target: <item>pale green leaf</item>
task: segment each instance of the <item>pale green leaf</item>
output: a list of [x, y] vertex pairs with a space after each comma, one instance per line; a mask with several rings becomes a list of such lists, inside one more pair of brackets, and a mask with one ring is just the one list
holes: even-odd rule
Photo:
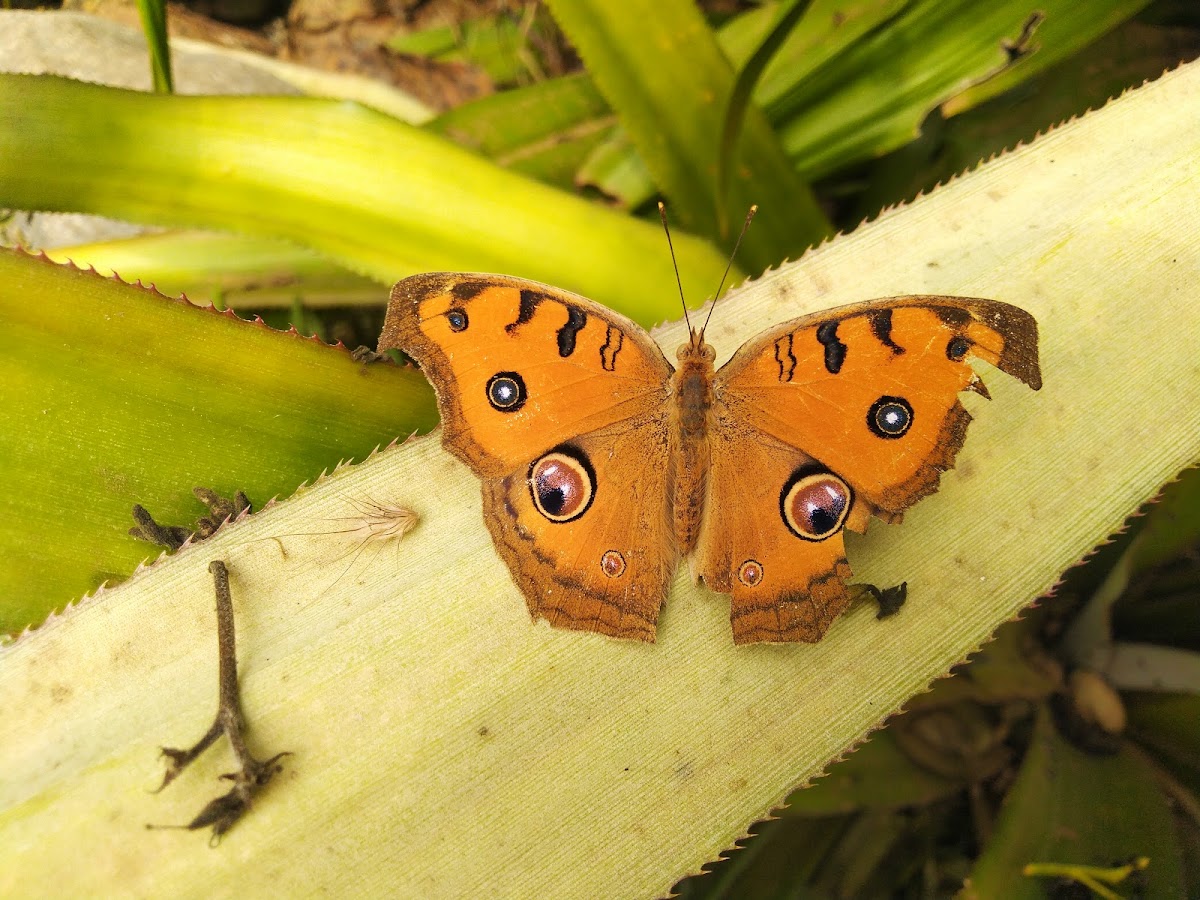
[[171, 231], [146, 233], [137, 236], [46, 250], [47, 256], [57, 262], [71, 262], [81, 267], [91, 267], [105, 275], [116, 275], [153, 285], [166, 296], [186, 295], [193, 303], [256, 308], [288, 305], [299, 299], [308, 307], [382, 304], [388, 287], [340, 267], [308, 249], [287, 242], [218, 232]]

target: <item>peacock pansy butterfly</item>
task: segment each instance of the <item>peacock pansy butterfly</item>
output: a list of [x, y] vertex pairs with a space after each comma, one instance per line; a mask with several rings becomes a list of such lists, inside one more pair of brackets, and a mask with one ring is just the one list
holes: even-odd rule
[[499, 275], [435, 273], [406, 278], [392, 292], [378, 350], [401, 349], [418, 362], [437, 392], [444, 446], [472, 469], [482, 482], [484, 519], [532, 614], [558, 626], [653, 642], [659, 612], [679, 559], [691, 555], [692, 573], [711, 589], [730, 594], [734, 642], [818, 642], [851, 600], [842, 531], [864, 531], [871, 515], [896, 523], [917, 500], [937, 490], [940, 473], [952, 467], [970, 417], [956, 395], [967, 389], [988, 396], [968, 360], [982, 359], [1034, 388], [1040, 388], [1036, 321], [1026, 311], [995, 301], [944, 296], [907, 296], [868, 301], [799, 318], [771, 328], [744, 344], [718, 372], [702, 327], [678, 351], [675, 369], [646, 331], [630, 320], [587, 299], [538, 283]]

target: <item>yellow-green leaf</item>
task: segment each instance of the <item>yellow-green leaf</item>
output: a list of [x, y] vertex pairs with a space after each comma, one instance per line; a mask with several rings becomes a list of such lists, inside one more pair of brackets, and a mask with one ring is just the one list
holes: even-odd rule
[[807, 186], [799, 179], [762, 112], [755, 107], [747, 109], [725, 196], [718, 195], [717, 168], [726, 104], [734, 85], [734, 72], [692, 0], [631, 0], [619, 5], [591, 0], [550, 0], [551, 11], [581, 53], [588, 70], [638, 148], [659, 187], [688, 228], [721, 244], [731, 245], [747, 209], [756, 202], [762, 209], [756, 225], [747, 235], [740, 255], [747, 270], [758, 271], [799, 253], [828, 234], [829, 226]]

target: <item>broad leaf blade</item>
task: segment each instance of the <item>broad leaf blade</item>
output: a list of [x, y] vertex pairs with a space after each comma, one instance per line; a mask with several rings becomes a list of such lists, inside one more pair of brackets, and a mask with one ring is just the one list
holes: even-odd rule
[[[995, 835], [975, 867], [964, 892], [965, 899], [1001, 897], [1036, 900], [1046, 897], [1047, 881], [1022, 874], [1028, 863], [1068, 863], [1108, 868], [1128, 862], [1131, 856], [1147, 856], [1151, 863], [1145, 872], [1148, 897], [1183, 897], [1183, 879], [1170, 808], [1161, 792], [1152, 768], [1128, 749], [1114, 756], [1089, 755], [1067, 743], [1055, 730], [1048, 710], [1042, 708], [1032, 742], [999, 820]], [[1118, 894], [1130, 895], [1117, 886]]]
[[[754, 98], [776, 130], [800, 176], [811, 181], [901, 147], [916, 138], [926, 117], [940, 105], [947, 115], [960, 113], [1075, 53], [1146, 5], [1146, 0], [1103, 0], [1083, 5], [1072, 0], [1049, 0], [1036, 6], [1047, 16], [1034, 34], [1033, 51], [1009, 69], [1007, 49], [1021, 34], [1032, 8], [1025, 0], [1002, 0], [981, 5], [970, 0], [899, 2], [895, 0], [814, 0], [812, 7], [783, 44], [757, 86]], [[736, 66], [746, 60], [777, 14], [777, 4], [766, 4], [730, 22], [720, 33], [721, 47]], [[654, 185], [641, 166], [613, 166], [616, 175], [598, 186], [634, 207], [653, 196]]]
[[[927, 0], [910, 5], [881, 29], [868, 34], [810, 77], [792, 85], [769, 104], [770, 113], [779, 126], [781, 141], [808, 177], [897, 148], [915, 138], [925, 117], [938, 105], [950, 102], [974, 84], [988, 84], [1003, 75], [1009, 87], [1083, 46], [1143, 7], [1146, 0], [1111, 0], [1096, 7], [1063, 0], [1051, 0], [1036, 7], [1047, 15], [1032, 37], [1039, 50], [1029, 56], [1024, 68], [1009, 75], [1007, 46], [1019, 39], [1032, 9], [1028, 3], [1011, 0], [983, 5], [966, 0]], [[1058, 41], [1044, 34], [1051, 21]], [[1073, 25], [1065, 30], [1058, 26], [1068, 18]]]
[[608, 136], [615, 126], [616, 118], [586, 74], [576, 74], [539, 82], [524, 88], [501, 92], [472, 101], [443, 113], [423, 127], [491, 158], [496, 163], [547, 183], [566, 188], [574, 187], [574, 174], [588, 154]]
[[752, 94], [763, 72], [789, 34], [811, 6], [811, 0], [788, 0], [781, 8], [778, 19], [737, 74], [725, 106], [718, 156], [716, 193], [719, 217], [726, 217], [723, 204], [728, 191], [728, 181], [731, 176], [735, 154], [746, 116], [752, 105]]
[[1149, 5], [1149, 0], [1097, 0], [1084, 4], [1053, 0], [1049, 3], [1042, 3], [1035, 7], [1046, 15], [1033, 36], [1031, 52], [989, 78], [971, 86], [948, 102], [944, 111], [948, 115], [955, 115], [1009, 90], [1064, 59], [1080, 48], [1088, 45], [1135, 15]]
[[167, 296], [186, 295], [193, 303], [255, 308], [285, 306], [301, 299], [306, 307], [365, 305], [380, 305], [388, 288], [376, 281], [345, 270], [308, 249], [290, 243], [219, 232], [169, 231], [145, 233], [134, 237], [59, 248], [44, 251], [53, 261], [95, 268], [99, 273], [150, 284]]
[[918, 765], [898, 746], [893, 732], [889, 729], [878, 732], [846, 759], [837, 764], [811, 788], [798, 791], [788, 797], [786, 807], [778, 813], [783, 817], [813, 817], [853, 812], [863, 809], [895, 809], [925, 806], [941, 798], [963, 790], [966, 786], [964, 781], [936, 774]]

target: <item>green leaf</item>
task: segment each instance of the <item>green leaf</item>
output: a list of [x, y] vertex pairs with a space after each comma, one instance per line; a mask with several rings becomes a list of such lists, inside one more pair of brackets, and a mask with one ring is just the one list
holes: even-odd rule
[[780, 816], [818, 816], [851, 812], [863, 809], [898, 809], [911, 806], [925, 806], [936, 800], [963, 790], [966, 786], [966, 781], [941, 776], [919, 766], [901, 750], [892, 731], [888, 729], [877, 732], [846, 759], [831, 766], [827, 774], [811, 786], [789, 795]]
[[[797, 82], [766, 106], [779, 126], [780, 138], [802, 172], [811, 176], [892, 150], [914, 139], [930, 110], [955, 98], [973, 84], [987, 83], [1005, 72], [1010, 60], [1005, 45], [1018, 39], [1031, 11], [1029, 3], [1012, 0], [981, 5], [970, 0], [926, 0], [911, 4], [883, 27], [866, 34], [811, 77]], [[1038, 67], [1028, 64], [1019, 74], [1023, 78], [1077, 50], [1144, 6], [1147, 0], [1127, 0], [1082, 4], [1068, 0], [1051, 0], [1036, 7], [1047, 16], [1034, 35], [1040, 50], [1026, 59], [1038, 58]]]
[[[786, 34], [785, 39], [773, 54], [755, 88], [755, 99], [775, 122], [780, 121], [789, 108], [788, 99], [793, 91], [825, 66], [836, 66], [838, 57], [860, 42], [886, 29], [894, 18], [917, 5], [910, 0], [812, 0], [805, 16]], [[749, 10], [727, 23], [719, 32], [720, 44], [727, 56], [739, 66], [746, 64], [779, 22], [784, 3], [770, 2]]]
[[141, 503], [166, 523], [194, 522], [202, 509], [190, 494], [195, 485], [211, 487], [228, 496], [241, 489], [259, 506], [346, 460], [362, 460], [375, 448], [433, 426], [431, 389], [415, 370], [353, 362], [349, 353], [108, 279], [13, 251], [0, 251], [0, 325], [7, 349], [0, 357], [0, 404], [8, 421], [0, 436], [0, 633], [21, 629], [106, 581], [118, 581], [161, 551], [128, 535], [132, 503]]
[[[831, 854], [836, 851], [847, 829], [846, 817], [788, 818], [762, 823], [735, 848], [723, 855], [723, 861], [672, 886], [672, 895], [685, 900], [760, 900], [772, 900], [781, 896], [780, 882], [785, 880], [797, 884], [807, 883], [816, 873], [827, 870]], [[756, 890], [759, 873], [766, 873], [764, 889]]]
[[[1068, 57], [1143, 8], [1148, 0], [1049, 0], [1036, 6], [1047, 15], [1033, 36], [1035, 51], [1010, 67], [1007, 46], [1020, 37], [1033, 7], [1024, 0], [1002, 0], [981, 5], [971, 0], [855, 0], [816, 0], [777, 52], [758, 83], [753, 98], [774, 128], [800, 176], [811, 181], [901, 147], [916, 138], [926, 117], [940, 106], [948, 115], [957, 114]], [[735, 65], [741, 65], [758, 45], [778, 13], [778, 4], [765, 4], [731, 21], [719, 34], [722, 49]], [[636, 208], [652, 196], [655, 185], [629, 166], [620, 168], [621, 176], [599, 186]]]
[[1003, 705], [1019, 700], [1042, 701], [1059, 689], [1062, 677], [1055, 666], [1033, 654], [1030, 648], [1038, 646], [1038, 632], [1041, 625], [1040, 618], [1034, 613], [1022, 617], [1020, 621], [1006, 622], [997, 629], [988, 642], [970, 657], [969, 677], [943, 679], [936, 683], [929, 692], [914, 696], [908, 706], [908, 712], [967, 702], [972, 704]]
[[453, 26], [442, 26], [425, 28], [415, 31], [400, 33], [388, 39], [385, 45], [388, 49], [400, 54], [438, 58], [443, 57], [454, 52], [458, 41]]
[[[1180, 690], [1190, 685], [1200, 690], [1200, 655], [1168, 647], [1129, 642], [1129, 638], [1200, 647], [1200, 628], [1187, 626], [1200, 622], [1194, 596], [1198, 579], [1195, 567], [1183, 565], [1173, 592], [1149, 593], [1154, 584], [1146, 570], [1162, 565], [1195, 544], [1200, 523], [1195, 507], [1200, 495], [1200, 481], [1192, 469], [1164, 490], [1156, 503], [1150, 505], [1145, 520], [1134, 537], [1108, 571], [1106, 577], [1073, 620], [1062, 641], [1062, 649], [1072, 662], [1102, 671], [1116, 687], [1141, 688], [1156, 685], [1163, 689]], [[1114, 615], [1120, 615], [1124, 642], [1114, 642]]]
[[[1152, 80], [1184, 59], [1190, 31], [1149, 26], [1133, 19], [1092, 43], [1086, 50], [1060, 60], [1023, 81], [1022, 88], [980, 103], [944, 121], [939, 113], [924, 122], [922, 140], [902, 148], [872, 168], [871, 185], [858, 202], [858, 215], [868, 217], [899, 199], [923, 192], [1005, 149], [1033, 139], [1040, 133], [1089, 109], [1098, 108], [1130, 87]], [[1025, 66], [1027, 60], [1044, 60], [1046, 54], [1061, 55], [1062, 49], [1058, 43], [1046, 45], [1039, 25], [1037, 51], [1018, 65]]]
[[1135, 536], [1120, 564], [1122, 594], [1112, 609], [1112, 628], [1122, 639], [1200, 651], [1200, 605], [1195, 601], [1200, 588], [1200, 568], [1193, 549], [1200, 543], [1200, 469], [1189, 469], [1178, 480], [1166, 486], [1155, 502], [1148, 504]]
[[527, 17], [524, 12], [501, 11], [495, 14], [466, 20], [454, 26], [433, 27], [396, 36], [386, 42], [386, 46], [396, 52], [424, 56], [444, 62], [465, 62], [483, 69], [494, 83], [505, 84], [540, 74], [540, 67], [530, 43], [528, 31], [537, 27], [535, 19]]
[[[758, 81], [753, 99], [777, 128], [783, 117], [773, 111], [773, 105], [793, 87], [872, 30], [879, 27], [899, 10], [910, 4], [902, 0], [814, 0], [809, 13], [790, 33]], [[626, 136], [618, 135], [609, 140], [610, 147], [596, 151], [610, 160], [606, 169], [581, 171], [581, 178], [630, 207], [640, 206], [654, 195], [654, 182], [647, 168]], [[778, 17], [779, 3], [767, 3], [733, 18], [718, 31], [717, 36], [722, 51], [735, 67], [744, 65], [767, 36]], [[802, 158], [792, 157], [805, 175], [809, 173]]]
[[584, 187], [595, 189], [623, 208], [636, 208], [650, 199], [655, 193], [653, 177], [624, 129], [617, 127], [611, 131], [606, 139], [598, 143], [591, 151], [575, 174], [576, 182]]
[[1126, 751], [1113, 756], [1091, 756], [1069, 745], [1055, 730], [1048, 712], [1043, 710], [1016, 783], [1008, 794], [993, 837], [977, 863], [964, 892], [965, 898], [1045, 898], [1046, 882], [1022, 873], [1028, 863], [1070, 863], [1099, 867], [1117, 866], [1136, 856], [1149, 856], [1150, 863], [1144, 874], [1148, 884], [1147, 897], [1183, 897], [1183, 880], [1171, 812], [1157, 785], [1154, 773], [1139, 757]]
[[[1194, 793], [1193, 802], [1200, 798], [1200, 695], [1153, 692], [1130, 692], [1123, 695], [1129, 719], [1129, 733], [1142, 745], [1149, 748]], [[1198, 825], [1197, 813], [1200, 808], [1193, 803], [1190, 812]]]
[[1178, 481], [1166, 486], [1157, 501], [1146, 510], [1146, 520], [1139, 533], [1135, 552], [1135, 566], [1138, 573], [1162, 565], [1200, 542], [1200, 469], [1192, 469], [1182, 474]]
[[716, 193], [719, 218], [726, 218], [727, 212], [722, 208], [732, 174], [735, 152], [745, 118], [750, 108], [752, 92], [763, 72], [787, 36], [811, 5], [811, 0], [789, 0], [782, 6], [778, 19], [737, 75], [726, 105], [718, 153]]
[[746, 210], [756, 202], [762, 209], [743, 243], [742, 263], [749, 271], [760, 271], [802, 251], [828, 234], [828, 226], [810, 191], [798, 178], [760, 110], [748, 110], [728, 196], [717, 197], [717, 166], [725, 109], [735, 82], [732, 69], [692, 0], [637, 0], [619, 5], [593, 0], [550, 0], [550, 9], [579, 51], [592, 78], [618, 114], [674, 212], [687, 227], [723, 245], [731, 245]]
[[449, 110], [424, 126], [428, 130], [443, 136], [488, 157], [498, 164], [550, 184], [573, 189], [576, 171], [591, 152], [604, 141], [613, 129], [616, 119], [587, 75], [579, 74], [539, 82], [524, 88], [492, 94]]
[[[157, 96], [96, 86], [57, 78], [0, 75], [0, 206], [26, 209], [83, 211], [155, 224], [222, 229], [293, 240], [386, 284], [419, 270], [498, 271], [548, 282], [585, 294], [648, 324], [676, 315], [679, 310], [673, 272], [660, 229], [506, 171], [437, 136], [352, 103], [305, 98]], [[682, 234], [675, 245], [688, 297], [701, 298], [719, 281], [726, 257], [705, 242]]]
[[1095, 41], [1148, 6], [1150, 0], [1090, 0], [1086, 4], [1057, 1], [1039, 4], [1037, 8], [1045, 14], [1032, 39], [1032, 52], [1019, 58], [990, 77], [967, 88], [948, 103], [944, 112], [951, 117], [1009, 90]]
[[1186, 575], [1186, 582], [1160, 596], [1130, 598], [1117, 604], [1112, 611], [1115, 631], [1127, 640], [1156, 644], [1164, 644], [1187, 648], [1200, 653], [1200, 607], [1195, 600], [1200, 587], [1200, 579], [1194, 567]]

